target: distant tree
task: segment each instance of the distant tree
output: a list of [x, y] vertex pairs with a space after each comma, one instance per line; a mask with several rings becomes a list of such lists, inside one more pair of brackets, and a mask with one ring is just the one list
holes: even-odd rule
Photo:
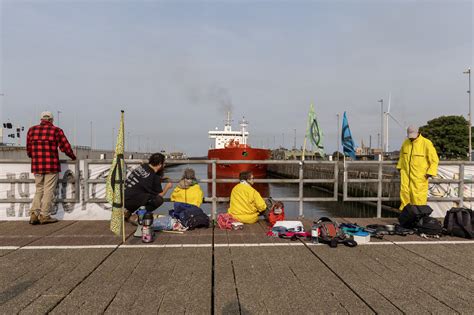
[[442, 116], [428, 121], [427, 125], [420, 127], [420, 133], [425, 137], [432, 141], [441, 159], [467, 159], [468, 153], [468, 121], [462, 116]]

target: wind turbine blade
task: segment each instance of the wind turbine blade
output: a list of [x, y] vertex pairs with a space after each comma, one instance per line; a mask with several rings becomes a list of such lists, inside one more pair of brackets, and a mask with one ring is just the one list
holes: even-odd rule
[[405, 127], [393, 116], [389, 113], [387, 113], [392, 119], [394, 121], [403, 129], [405, 129]]
[[390, 114], [391, 104], [391, 93], [390, 91], [389, 96], [388, 111], [386, 112]]

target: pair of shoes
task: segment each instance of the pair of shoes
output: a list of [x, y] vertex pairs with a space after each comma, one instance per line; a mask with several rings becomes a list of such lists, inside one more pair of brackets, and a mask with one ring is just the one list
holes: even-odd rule
[[52, 217], [48, 215], [49, 216], [45, 216], [41, 215], [39, 217], [39, 223], [41, 224], [45, 224], [54, 223], [58, 222], [58, 219]]
[[37, 215], [35, 212], [31, 212], [30, 217], [29, 224], [34, 225], [36, 225], [40, 223]]

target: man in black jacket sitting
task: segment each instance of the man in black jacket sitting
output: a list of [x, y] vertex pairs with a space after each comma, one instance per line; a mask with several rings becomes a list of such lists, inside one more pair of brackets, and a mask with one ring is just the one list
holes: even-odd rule
[[172, 183], [168, 182], [163, 190], [162, 188], [163, 172], [165, 158], [163, 154], [159, 153], [155, 153], [150, 156], [148, 163], [144, 163], [134, 169], [125, 182], [125, 206], [126, 210], [125, 215], [125, 219], [128, 220], [133, 212], [143, 206], [150, 212], [153, 211], [163, 204], [164, 201], [163, 197], [172, 187]]

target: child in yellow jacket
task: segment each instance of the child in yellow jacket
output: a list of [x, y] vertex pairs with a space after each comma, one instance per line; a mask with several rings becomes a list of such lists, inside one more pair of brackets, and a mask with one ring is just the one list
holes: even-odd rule
[[182, 177], [180, 181], [174, 190], [171, 195], [171, 201], [176, 202], [190, 204], [200, 208], [203, 200], [203, 192], [200, 187], [195, 176], [195, 172], [192, 168], [187, 168], [184, 172]]

